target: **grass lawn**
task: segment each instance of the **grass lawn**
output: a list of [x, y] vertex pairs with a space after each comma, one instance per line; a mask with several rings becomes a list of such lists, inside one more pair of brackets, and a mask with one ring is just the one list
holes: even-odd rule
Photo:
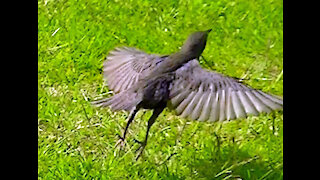
[[134, 160], [138, 146], [134, 139], [142, 140], [145, 135], [147, 120], [151, 115], [150, 111], [140, 111], [130, 127], [125, 151], [120, 152], [114, 147], [118, 139], [117, 133], [122, 133], [127, 115], [125, 112], [113, 113], [107, 108], [95, 108], [90, 105], [90, 101], [108, 95], [108, 88], [103, 85], [102, 73], [102, 64], [109, 51], [118, 46], [124, 45], [138, 48], [147, 52], [165, 55], [177, 51], [189, 34], [199, 30], [213, 29], [209, 35], [207, 45], [203, 55], [205, 59], [200, 59], [202, 66], [234, 77], [245, 77], [245, 84], [282, 97], [283, 89], [283, 2], [279, 0], [256, 1], [252, 0], [192, 0], [164, 0], [160, 1], [150, 0], [108, 0], [104, 1], [94, 0], [38, 0], [38, 175], [39, 179], [238, 179], [283, 179], [283, 111], [222, 123], [205, 123], [179, 118], [167, 109], [163, 112], [151, 129], [147, 146], [143, 156], [138, 162]]

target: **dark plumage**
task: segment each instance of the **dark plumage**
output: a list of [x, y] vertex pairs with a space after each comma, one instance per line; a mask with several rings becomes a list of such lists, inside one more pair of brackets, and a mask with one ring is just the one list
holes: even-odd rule
[[141, 150], [137, 158], [140, 156], [147, 142], [148, 134], [150, 128], [160, 113], [167, 107], [176, 111], [177, 115], [194, 120], [205, 121], [221, 121], [247, 117], [247, 114], [258, 115], [259, 113], [282, 109], [283, 103], [282, 99], [244, 85], [235, 79], [223, 75], [218, 73], [209, 71], [201, 68], [199, 64], [198, 59], [205, 47], [208, 34], [211, 30], [192, 33], [182, 47], [180, 51], [168, 56], [159, 56], [145, 53], [136, 49], [127, 47], [117, 48], [109, 54], [104, 64], [103, 74], [108, 86], [115, 94], [113, 97], [93, 102], [96, 106], [110, 106], [113, 111], [122, 110], [130, 111], [127, 124], [121, 141], [124, 141], [129, 125], [140, 108], [149, 109], [154, 109], [153, 114], [149, 120], [145, 141], [142, 143]]

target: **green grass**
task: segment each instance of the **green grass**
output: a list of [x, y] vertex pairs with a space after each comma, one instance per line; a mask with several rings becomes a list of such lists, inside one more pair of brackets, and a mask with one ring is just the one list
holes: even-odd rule
[[179, 118], [167, 110], [162, 113], [151, 129], [148, 143], [143, 157], [138, 162], [134, 160], [138, 146], [132, 139], [142, 140], [145, 135], [147, 119], [152, 115], [150, 111], [140, 112], [131, 126], [127, 139], [128, 143], [124, 152], [118, 152], [114, 147], [118, 139], [116, 134], [121, 132], [126, 123], [126, 113], [114, 113], [107, 109], [94, 108], [90, 104], [91, 100], [106, 95], [108, 89], [103, 84], [102, 73], [102, 63], [110, 50], [121, 45], [136, 47], [150, 53], [169, 54], [176, 51], [191, 32], [213, 28], [209, 36], [207, 46], [203, 54], [206, 60], [201, 59], [201, 64], [205, 67], [235, 77], [246, 77], [245, 82], [253, 87], [282, 96], [283, 84], [282, 72], [283, 66], [283, 3], [279, 0], [256, 1], [252, 0], [237, 0], [233, 1], [223, 0], [212, 1], [206, 0], [183, 1], [169, 0], [156, 1], [140, 0], [133, 1], [63, 0], [38, 0], [38, 117], [38, 179], [216, 179], [283, 179], [283, 112], [277, 112], [224, 123], [203, 123]]

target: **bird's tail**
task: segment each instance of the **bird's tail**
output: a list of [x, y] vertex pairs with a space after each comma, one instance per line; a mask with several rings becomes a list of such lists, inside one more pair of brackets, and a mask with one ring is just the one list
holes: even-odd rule
[[104, 99], [95, 101], [92, 102], [93, 105], [100, 107], [104, 107], [108, 106], [114, 111], [122, 110], [129, 111], [131, 110], [139, 104], [142, 100], [142, 98], [136, 93], [128, 91], [127, 91], [120, 93], [113, 96], [109, 98]]

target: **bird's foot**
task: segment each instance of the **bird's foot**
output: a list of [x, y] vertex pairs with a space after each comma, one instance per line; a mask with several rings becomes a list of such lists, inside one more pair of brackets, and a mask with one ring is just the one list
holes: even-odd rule
[[142, 144], [144, 143], [136, 139], [134, 139], [135, 144], [136, 143]]
[[146, 145], [146, 142], [144, 141], [142, 142], [135, 139], [133, 140], [141, 145], [139, 147], [135, 152], [137, 153], [136, 160], [137, 161], [142, 155]]
[[117, 134], [119, 138], [119, 139], [116, 144], [115, 146], [117, 149], [117, 146], [120, 150], [124, 150], [123, 149], [126, 143], [125, 140], [125, 138], [121, 136], [118, 134]]

